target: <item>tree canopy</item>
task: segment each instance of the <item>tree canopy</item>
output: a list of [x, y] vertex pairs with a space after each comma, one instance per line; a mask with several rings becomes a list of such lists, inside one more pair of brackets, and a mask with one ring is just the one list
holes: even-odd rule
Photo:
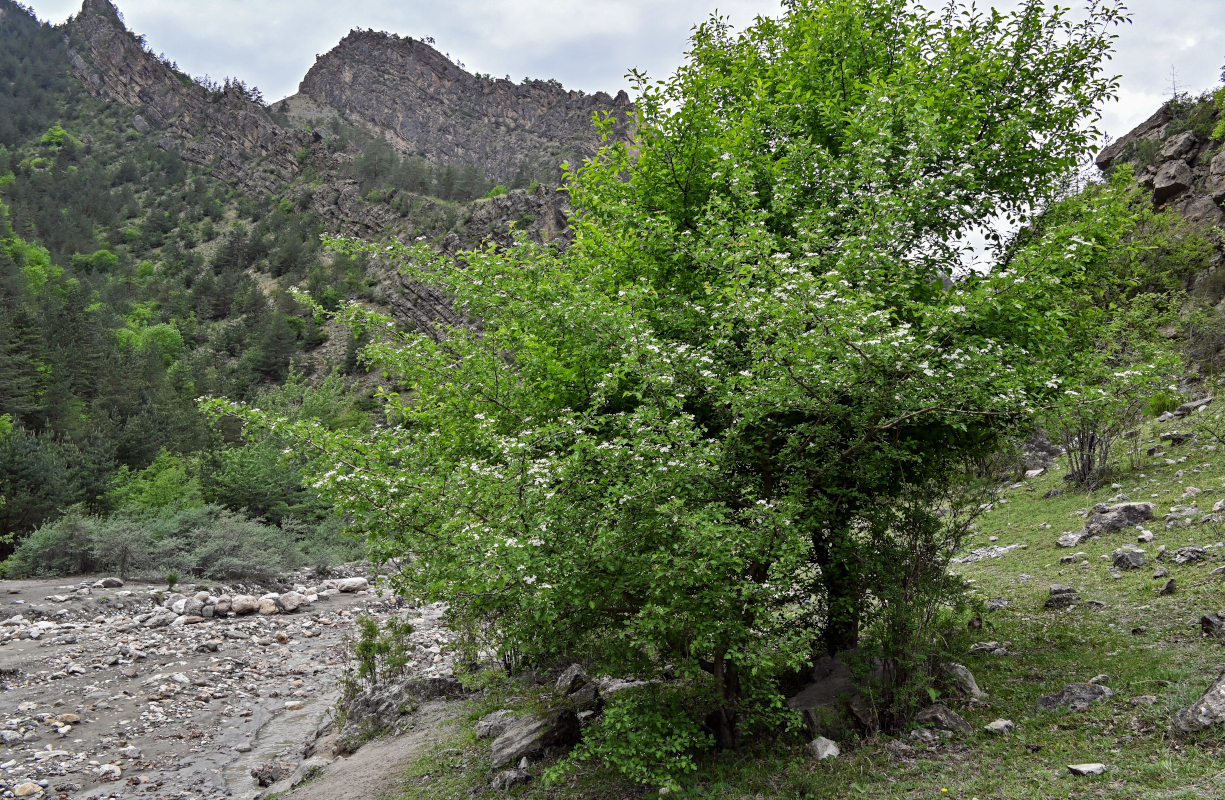
[[1109, 257], [1132, 225], [1120, 187], [1084, 194], [1062, 217], [982, 271], [964, 269], [964, 245], [988, 219], [1020, 219], [1051, 201], [1094, 139], [1095, 108], [1116, 86], [1102, 71], [1121, 7], [1094, 2], [1080, 18], [1034, 0], [1010, 15], [952, 4], [938, 14], [907, 0], [791, 0], [778, 20], [761, 18], [739, 34], [717, 17], [696, 28], [686, 64], [667, 81], [637, 75], [636, 137], [630, 146], [613, 142], [568, 176], [575, 240], [565, 251], [528, 242], [467, 253], [458, 262], [415, 246], [339, 244], [397, 261], [415, 278], [443, 287], [474, 324], [433, 334], [405, 332], [353, 304], [339, 314], [375, 336], [364, 355], [389, 372], [384, 396], [390, 424], [363, 436], [221, 403], [214, 406], [314, 446], [324, 464], [315, 485], [369, 533], [374, 554], [393, 561], [402, 592], [451, 604], [452, 618], [511, 663], [575, 654], [597, 669], [646, 677], [678, 673], [709, 692], [710, 731], [725, 746], [778, 700], [782, 680], [818, 656], [876, 642], [892, 658], [913, 640], [900, 640], [958, 588], [944, 567], [966, 528], [953, 500], [956, 468], [1059, 395], [1097, 310], [1091, 301]]

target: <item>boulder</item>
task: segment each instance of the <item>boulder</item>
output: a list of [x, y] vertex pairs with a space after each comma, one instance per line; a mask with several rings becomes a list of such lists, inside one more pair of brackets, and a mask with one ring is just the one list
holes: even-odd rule
[[831, 656], [824, 655], [818, 658], [809, 674], [811, 682], [786, 702], [789, 707], [800, 712], [807, 729], [814, 735], [835, 739], [879, 731], [879, 720], [861, 691], [850, 669], [843, 661]]
[[1192, 131], [1185, 131], [1172, 137], [1165, 141], [1159, 153], [1162, 160], [1182, 159], [1191, 154], [1199, 142], [1196, 136]]
[[287, 613], [291, 613], [297, 610], [302, 606], [306, 604], [306, 597], [295, 591], [290, 591], [279, 595], [275, 600], [280, 610]]
[[262, 615], [275, 615], [280, 613], [280, 608], [276, 600], [276, 595], [261, 597], [258, 601], [258, 613]]
[[214, 607], [214, 613], [218, 616], [223, 616], [229, 612], [232, 608], [233, 597], [229, 595], [222, 595], [217, 601]]
[[1153, 195], [1155, 203], [1161, 203], [1179, 194], [1189, 188], [1193, 181], [1193, 176], [1190, 168], [1185, 161], [1178, 159], [1164, 162], [1158, 169], [1152, 180]]
[[571, 694], [581, 688], [589, 682], [587, 674], [580, 664], [575, 663], [569, 666], [559, 677], [556, 684], [556, 689], [559, 694], [566, 695]]
[[1065, 686], [1061, 691], [1054, 694], [1040, 697], [1037, 702], [1038, 710], [1051, 711], [1063, 709], [1074, 711], [1082, 711], [1087, 709], [1091, 704], [1103, 701], [1113, 695], [1113, 691], [1102, 685], [1086, 683], [1073, 683]]
[[1086, 524], [1087, 531], [1092, 534], [1106, 533], [1137, 525], [1153, 519], [1155, 506], [1150, 502], [1129, 502], [1112, 505], [1100, 504], [1093, 509]]
[[1078, 546], [1090, 534], [1085, 530], [1071, 532], [1065, 532], [1056, 540], [1056, 544], [1061, 547], [1070, 548]]
[[1167, 557], [1171, 561], [1176, 564], [1184, 564], [1196, 562], [1206, 559], [1208, 554], [1204, 548], [1199, 546], [1192, 545], [1186, 547], [1180, 548]]
[[234, 595], [231, 601], [231, 611], [238, 615], [250, 614], [258, 611], [260, 607], [260, 603], [259, 599], [251, 595]]
[[1186, 734], [1199, 732], [1222, 724], [1225, 720], [1225, 672], [1222, 672], [1199, 700], [1174, 715], [1171, 722], [1172, 727], [1176, 733]]
[[985, 726], [984, 731], [997, 735], [1005, 735], [1011, 733], [1015, 728], [1015, 724], [1011, 720], [1003, 719], [998, 719]]
[[961, 716], [942, 704], [936, 704], [924, 709], [916, 715], [915, 720], [916, 724], [956, 733], [969, 734], [973, 732], [973, 727]]
[[1123, 570], [1142, 569], [1145, 562], [1145, 556], [1144, 551], [1131, 547], [1115, 549], [1112, 554], [1112, 563], [1118, 569]]
[[97, 581], [92, 585], [96, 588], [121, 588], [125, 585], [122, 579], [108, 576]]
[[1170, 578], [1164, 584], [1159, 591], [1159, 594], [1163, 596], [1172, 595], [1176, 593], [1177, 589], [1176, 579]]
[[369, 590], [369, 582], [367, 578], [363, 577], [353, 577], [338, 580], [335, 587], [339, 592], [346, 593], [351, 593], [361, 591]]
[[498, 738], [512, 724], [517, 720], [513, 711], [503, 709], [486, 715], [476, 722], [475, 730], [479, 739]]
[[516, 721], [494, 740], [491, 750], [492, 768], [498, 769], [525, 757], [532, 758], [540, 756], [550, 750], [567, 748], [577, 742], [579, 737], [579, 722], [572, 713], [564, 712], [540, 717], [530, 717]]
[[1200, 621], [1201, 631], [1203, 636], [1213, 638], [1225, 638], [1225, 619], [1216, 613], [1210, 613], [1201, 617]]
[[945, 679], [949, 688], [976, 701], [987, 700], [988, 694], [980, 689], [973, 675], [968, 668], [963, 665], [950, 662], [947, 662], [941, 665]]
[[1067, 608], [1081, 602], [1081, 598], [1076, 590], [1069, 586], [1056, 584], [1050, 586], [1049, 595], [1044, 605], [1049, 609], [1058, 609]]
[[[1210, 395], [1180, 405], [1173, 413], [1177, 418], [1185, 417], [1207, 406], [1213, 401], [1214, 397]], [[1214, 159], [1214, 166], [1217, 160]]]
[[841, 751], [836, 742], [824, 737], [818, 737], [807, 744], [807, 747], [812, 756], [818, 761], [834, 757], [841, 755]]

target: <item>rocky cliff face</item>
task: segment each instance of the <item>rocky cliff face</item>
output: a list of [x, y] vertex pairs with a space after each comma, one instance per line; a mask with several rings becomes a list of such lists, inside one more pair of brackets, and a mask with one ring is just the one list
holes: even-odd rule
[[1208, 105], [1173, 102], [1164, 105], [1147, 120], [1103, 150], [1096, 158], [1097, 166], [1105, 172], [1120, 163], [1131, 163], [1135, 169], [1137, 183], [1151, 192], [1156, 208], [1172, 210], [1192, 222], [1206, 226], [1225, 226], [1225, 212], [1221, 209], [1225, 200], [1225, 148], [1206, 134], [1216, 120]]
[[177, 150], [187, 161], [211, 167], [217, 176], [255, 194], [271, 193], [297, 174], [299, 167], [295, 154], [312, 143], [310, 135], [277, 127], [263, 107], [234, 88], [214, 92], [181, 75], [144, 50], [137, 38], [125, 28], [110, 0], [85, 0], [82, 10], [67, 27], [73, 64], [79, 78], [93, 93], [134, 108], [133, 127], [142, 132], [157, 131], [162, 148]]
[[[375, 201], [363, 197], [358, 182], [343, 176], [346, 154], [333, 152], [320, 135], [283, 126], [238, 86], [215, 90], [201, 86], [146, 51], [136, 36], [127, 30], [111, 0], [85, 0], [82, 10], [66, 28], [75, 74], [94, 95], [132, 108], [132, 126], [192, 163], [210, 168], [215, 176], [254, 196], [276, 195], [301, 200], [331, 232], [368, 237], [394, 235], [414, 239], [443, 212], [437, 200], [416, 197], [417, 215], [405, 212], [394, 191]], [[426, 45], [384, 34], [355, 32], [317, 62], [301, 86], [319, 104], [387, 138], [406, 152], [423, 155], [435, 163], [472, 162], [493, 179], [507, 183], [524, 174], [532, 178], [555, 175], [558, 162], [593, 155], [599, 143], [590, 119], [596, 111], [612, 110], [624, 118], [630, 106], [625, 94], [584, 96], [538, 81], [519, 85], [470, 75]], [[520, 191], [463, 206], [442, 247], [450, 252], [485, 240], [508, 241], [510, 223], [542, 242], [567, 237], [568, 196], [543, 185], [533, 192]], [[446, 298], [431, 287], [410, 284], [387, 273], [390, 302], [401, 319], [425, 328], [435, 321], [460, 322]], [[299, 180], [308, 167], [314, 174], [311, 182]]]
[[540, 80], [517, 84], [512, 81], [471, 75], [423, 42], [371, 31], [352, 31], [331, 52], [319, 57], [300, 84], [300, 93], [372, 128], [405, 153], [423, 156], [434, 163], [470, 163], [498, 184], [553, 179], [562, 160], [574, 163], [593, 154], [598, 144], [592, 124], [593, 114], [606, 111], [617, 114], [623, 136], [631, 105], [624, 91], [613, 98], [606, 94], [584, 95]]

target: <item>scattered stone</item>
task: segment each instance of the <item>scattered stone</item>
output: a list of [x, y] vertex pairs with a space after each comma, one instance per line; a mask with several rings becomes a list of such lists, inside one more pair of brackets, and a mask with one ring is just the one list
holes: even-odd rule
[[1130, 545], [1126, 547], [1117, 549], [1112, 554], [1112, 562], [1115, 568], [1123, 570], [1128, 570], [1139, 569], [1143, 567], [1145, 562], [1145, 555], [1143, 551]]
[[1192, 545], [1174, 551], [1168, 558], [1174, 563], [1179, 565], [1201, 561], [1207, 558], [1207, 552], [1203, 547]]
[[1187, 708], [1178, 712], [1173, 716], [1171, 724], [1176, 732], [1185, 734], [1198, 732], [1225, 722], [1225, 672], [1222, 672], [1199, 700]]
[[122, 775], [122, 770], [118, 765], [112, 764], [105, 764], [97, 767], [96, 774], [99, 780], [104, 781], [115, 781], [120, 779]]
[[514, 712], [504, 709], [487, 714], [478, 721], [475, 727], [478, 738], [482, 739], [491, 738], [496, 738], [506, 731], [508, 727], [516, 721]]
[[492, 781], [490, 785], [492, 789], [500, 793], [504, 793], [508, 792], [515, 787], [529, 782], [531, 778], [530, 774], [525, 770], [516, 768], [500, 772]]
[[276, 762], [263, 762], [257, 767], [251, 769], [250, 773], [260, 787], [268, 787], [291, 774], [294, 766], [282, 761]]
[[1067, 491], [1063, 489], [1052, 489], [1043, 494], [1043, 499], [1050, 499], [1061, 496]]
[[1055, 584], [1050, 587], [1048, 598], [1045, 603], [1045, 607], [1049, 609], [1061, 609], [1070, 607], [1081, 602], [1081, 598], [1077, 591], [1070, 586]]
[[837, 743], [832, 740], [825, 737], [818, 737], [808, 743], [807, 747], [811, 755], [818, 761], [841, 755], [841, 751]]
[[1104, 673], [1091, 677], [1088, 684], [1104, 686], [1109, 684], [1111, 679], [1109, 675]]
[[956, 733], [969, 734], [973, 732], [973, 727], [961, 716], [942, 704], [935, 704], [919, 712], [915, 718], [916, 723], [927, 726]]
[[1130, 502], [1113, 505], [1099, 504], [1093, 508], [1086, 524], [1087, 531], [1092, 534], [1100, 534], [1135, 526], [1152, 519], [1154, 515], [1155, 505], [1150, 502]]
[[895, 758], [901, 759], [909, 757], [914, 754], [914, 748], [911, 746], [899, 740], [889, 740], [884, 743], [882, 748]]
[[1189, 415], [1209, 405], [1213, 400], [1214, 396], [1207, 396], [1180, 405], [1173, 413], [1175, 417], [1181, 418]]
[[1009, 601], [1005, 598], [991, 598], [986, 601], [985, 606], [986, 609], [992, 611], [1001, 610], [1005, 608], [1009, 605]]
[[1201, 631], [1203, 636], [1215, 638], [1225, 638], [1225, 618], [1223, 618], [1217, 613], [1210, 613], [1204, 615], [1200, 620]]
[[1073, 774], [1081, 776], [1089, 776], [1106, 774], [1107, 768], [1104, 764], [1098, 763], [1084, 763], [1086, 764], [1068, 765], [1067, 767]]
[[1010, 733], [1015, 729], [1015, 725], [1011, 720], [1003, 719], [998, 719], [985, 726], [985, 730], [989, 733], [1000, 735], [1006, 735]]
[[13, 790], [15, 796], [20, 798], [35, 797], [43, 793], [43, 788], [37, 784], [32, 782], [27, 782], [19, 785]]
[[1087, 683], [1073, 683], [1065, 686], [1060, 692], [1050, 695], [1040, 697], [1037, 702], [1038, 710], [1053, 711], [1063, 708], [1073, 711], [1086, 711], [1091, 704], [1103, 701], [1113, 695], [1113, 691], [1104, 686]]
[[1023, 544], [1015, 544], [1006, 546], [989, 546], [973, 550], [964, 556], [951, 559], [951, 563], [964, 564], [974, 563], [989, 558], [997, 558], [1019, 549], [1023, 549], [1027, 546]]
[[1061, 547], [1069, 548], [1078, 546], [1082, 541], [1088, 537], [1088, 531], [1082, 530], [1080, 531], [1066, 532], [1057, 538], [1056, 544]]
[[1193, 440], [1196, 434], [1190, 433], [1185, 433], [1172, 431], [1161, 434], [1160, 440], [1169, 443], [1173, 446], [1179, 446]]
[[985, 701], [989, 695], [979, 687], [971, 671], [963, 665], [950, 662], [945, 662], [942, 666], [945, 677], [952, 688], [976, 701]]
[[1151, 531], [1142, 529], [1137, 538], [1138, 543], [1148, 543], [1153, 541], [1155, 537]]
[[1163, 596], [1176, 594], [1177, 588], [1176, 579], [1170, 578], [1164, 584], [1159, 591], [1159, 594]]

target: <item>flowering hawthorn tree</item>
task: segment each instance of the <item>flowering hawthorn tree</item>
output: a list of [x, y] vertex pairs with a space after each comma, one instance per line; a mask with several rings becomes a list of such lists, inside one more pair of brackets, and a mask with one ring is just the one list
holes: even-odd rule
[[670, 79], [653, 83], [639, 74], [634, 143], [612, 143], [569, 176], [574, 242], [563, 250], [521, 239], [508, 249], [482, 248], [455, 262], [421, 247], [339, 244], [393, 258], [414, 278], [443, 287], [473, 324], [434, 335], [399, 330], [388, 320], [351, 305], [340, 316], [376, 334], [364, 356], [387, 371], [386, 426], [363, 436], [217, 404], [316, 448], [323, 465], [315, 485], [368, 533], [375, 556], [395, 561], [397, 587], [413, 596], [450, 602], [453, 619], [479, 630], [508, 659], [580, 654], [593, 668], [650, 676], [668, 669], [710, 687], [714, 738], [732, 745], [746, 703], [777, 703], [773, 678], [804, 667], [817, 654], [851, 649], [893, 607], [929, 608], [957, 588], [943, 569], [957, 540], [936, 510], [964, 456], [981, 451], [1057, 394], [1090, 325], [1085, 311], [1105, 259], [1130, 225], [1119, 191], [1086, 196], [1076, 218], [1047, 228], [991, 270], [940, 280], [962, 270], [963, 242], [988, 219], [1019, 219], [1048, 201], [1094, 140], [1094, 109], [1116, 86], [1100, 72], [1121, 12], [1115, 3], [1092, 3], [1078, 21], [1035, 0], [1009, 16], [952, 6], [936, 15], [907, 0], [790, 0], [783, 15], [736, 33], [717, 17], [695, 29], [687, 63]]

